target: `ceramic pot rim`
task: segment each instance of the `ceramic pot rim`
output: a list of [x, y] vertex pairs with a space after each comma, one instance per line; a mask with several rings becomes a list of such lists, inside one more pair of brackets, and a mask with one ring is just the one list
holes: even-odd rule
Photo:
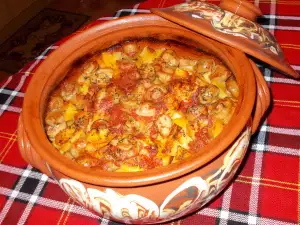
[[[165, 26], [169, 28], [177, 29], [183, 32], [195, 33], [152, 14], [125, 17], [100, 24], [87, 29], [73, 36], [67, 41], [60, 45], [58, 49], [49, 55], [45, 61], [43, 61], [36, 71], [27, 89], [23, 105], [24, 127], [33, 149], [53, 168], [70, 177], [76, 180], [92, 184], [110, 187], [127, 187], [142, 186], [162, 182], [180, 177], [201, 167], [222, 153], [236, 138], [241, 132], [251, 117], [256, 93], [256, 88], [254, 74], [248, 59], [245, 54], [240, 51], [227, 46], [223, 48], [228, 49], [227, 55], [233, 59], [238, 56], [239, 67], [236, 69], [238, 73], [242, 73], [243, 87], [244, 91], [239, 100], [241, 104], [231, 121], [224, 129], [222, 133], [212, 142], [203, 148], [203, 150], [192, 159], [184, 160], [166, 167], [157, 168], [148, 171], [131, 173], [133, 172], [124, 173], [108, 172], [97, 169], [86, 168], [68, 159], [55, 150], [48, 140], [43, 129], [43, 122], [41, 118], [42, 102], [41, 97], [44, 90], [48, 88], [46, 84], [51, 77], [52, 71], [46, 70], [47, 63], [54, 59], [69, 60], [62, 57], [66, 57], [61, 53], [71, 48], [74, 53], [83, 39], [92, 41], [95, 38], [99, 38], [102, 34], [124, 29], [129, 27], [158, 26]], [[215, 48], [216, 42], [202, 37], [211, 48]], [[217, 45], [225, 45], [218, 43]], [[143, 21], [142, 26], [140, 21]]]

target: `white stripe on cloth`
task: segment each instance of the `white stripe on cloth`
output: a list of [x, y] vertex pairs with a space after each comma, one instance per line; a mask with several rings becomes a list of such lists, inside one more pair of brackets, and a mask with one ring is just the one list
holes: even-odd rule
[[[42, 205], [50, 208], [63, 210], [64, 207], [67, 203], [54, 200], [42, 197], [39, 197], [39, 198], [36, 203], [40, 205]], [[69, 203], [70, 212], [73, 213], [89, 217], [97, 219], [100, 217], [92, 213], [85, 208], [75, 204], [74, 205], [71, 209], [70, 205]]]
[[0, 93], [3, 94], [1, 93], [9, 95], [14, 94], [16, 96], [20, 97], [24, 97], [25, 94], [21, 92], [13, 93], [17, 91], [13, 90], [13, 91], [6, 89], [0, 88]]
[[[255, 185], [252, 184], [250, 194], [249, 209], [248, 224], [254, 225], [257, 224], [257, 216], [256, 218], [258, 208], [259, 192], [259, 184]], [[255, 160], [254, 167], [253, 176], [254, 178], [256, 176], [261, 177], [262, 168], [263, 156], [263, 152], [256, 152], [255, 155]], [[252, 181], [254, 181], [253, 179], [252, 177]]]
[[[31, 72], [42, 59], [36, 59], [31, 65], [24, 73], [25, 74], [30, 74]], [[53, 46], [50, 46], [42, 52], [40, 56], [46, 56], [47, 54], [50, 50], [54, 50], [58, 48], [60, 46], [56, 46], [52, 45]], [[39, 58], [38, 56], [37, 58]]]
[[41, 55], [35, 58], [37, 60], [42, 60], [47, 58], [47, 56], [46, 56]]
[[[25, 170], [20, 168], [15, 167], [3, 164], [0, 164], [0, 171], [3, 172], [4, 172], [17, 175], [20, 176], [25, 176], [30, 178], [34, 178], [35, 179], [40, 180], [44, 174], [38, 172], [32, 171], [28, 174], [29, 173], [24, 173]], [[57, 183], [54, 180], [48, 177], [48, 178], [47, 182], [52, 183]]]
[[300, 157], [300, 153], [299, 149], [295, 149], [282, 147], [269, 145], [266, 146], [262, 144], [252, 144], [251, 149], [251, 150], [259, 152], [263, 152], [263, 151], [276, 153], [285, 155], [298, 156]]
[[[300, 83], [300, 81], [294, 80], [296, 79], [286, 78], [282, 78], [272, 77], [272, 72], [268, 67], [264, 68], [264, 78], [269, 84], [269, 82], [276, 83], [281, 83], [292, 84], [299, 85]], [[300, 72], [300, 66], [295, 65], [291, 65], [291, 67], [295, 70]], [[257, 65], [260, 67], [261, 67], [261, 65]]]
[[0, 93], [2, 93], [2, 92], [7, 85], [9, 84], [12, 79], [12, 76], [10, 76], [7, 80], [2, 86], [0, 90]]
[[129, 15], [133, 15], [132, 12], [137, 13], [150, 13], [150, 10], [142, 9], [123, 9], [118, 11], [117, 11], [115, 16], [113, 17], [103, 17], [96, 19], [99, 20], [110, 20], [119, 18], [119, 16], [120, 16], [122, 12], [128, 12], [132, 13]]
[[114, 17], [117, 18], [119, 18], [122, 12], [132, 12], [132, 9], [126, 10], [127, 9], [123, 10], [124, 9], [117, 11]]
[[258, 220], [258, 224], [269, 225], [294, 225], [297, 223], [288, 223], [290, 222], [279, 221], [274, 219], [259, 217]]
[[[66, 210], [67, 214], [68, 215], [72, 210], [74, 206], [74, 201], [73, 201], [68, 209]], [[66, 220], [66, 218], [64, 223], [65, 225]]]
[[283, 83], [288, 84], [299, 85], [300, 83], [300, 81], [295, 80], [293, 79], [285, 78], [269, 77], [265, 77], [265, 79], [267, 82], [278, 83]]
[[264, 78], [268, 84], [269, 86], [269, 82], [267, 80], [271, 78], [272, 78], [272, 72], [269, 68], [265, 67], [264, 70], [263, 74]]
[[12, 189], [9, 198], [6, 202], [0, 214], [0, 223], [1, 225], [11, 207], [15, 199], [15, 198], [19, 198], [19, 194], [21, 189], [25, 182], [28, 176], [27, 174], [30, 174], [30, 172], [32, 168], [29, 164], [26, 169], [24, 171], [13, 191]]
[[0, 109], [1, 109], [12, 112], [20, 113], [22, 110], [22, 108], [11, 106], [4, 105], [0, 104]]
[[108, 220], [104, 218], [100, 218], [101, 222], [101, 225], [108, 225], [109, 224], [109, 220]]
[[228, 222], [229, 217], [230, 219], [230, 205], [232, 193], [232, 185], [225, 191], [222, 199], [222, 207], [220, 213], [220, 225], [226, 225]]
[[[274, 18], [270, 18], [269, 25], [271, 26], [267, 29], [269, 29], [270, 33], [274, 35], [274, 28], [276, 24], [276, 20]], [[276, 13], [276, 0], [271, 0], [270, 5], [270, 13], [271, 15], [275, 15]]]
[[[63, 210], [64, 207], [68, 207], [70, 212], [79, 214], [84, 215], [86, 215], [86, 209], [82, 208], [79, 206], [72, 204], [71, 205], [66, 203], [60, 202], [42, 197], [37, 195], [41, 192], [39, 192], [42, 188], [42, 184], [40, 181], [39, 184], [34, 194], [34, 195], [19, 192], [16, 198], [26, 201], [30, 203], [30, 205], [28, 204], [25, 210], [30, 206], [30, 210], [27, 210], [26, 216], [27, 215], [28, 216], [34, 203], [42, 205], [53, 208], [57, 208]], [[1, 164], [0, 165], [0, 170], [1, 172], [5, 172], [13, 174], [20, 176], [24, 176], [26, 178], [33, 178], [38, 180], [42, 180], [45, 182], [52, 183], [56, 184], [56, 182], [52, 179], [41, 173], [33, 171], [30, 171], [15, 167], [7, 165]], [[13, 190], [8, 189], [6, 188], [0, 187], [0, 194], [8, 196], [12, 195]], [[109, 221], [105, 219], [101, 219], [103, 225], [108, 224]], [[89, 216], [95, 218], [99, 218], [88, 211]], [[25, 218], [25, 214], [23, 213], [22, 217], [24, 217], [24, 219], [21, 218], [22, 222], [26, 222]], [[20, 221], [19, 222], [19, 224], [23, 224]]]
[[[43, 196], [41, 196], [37, 199], [36, 204], [55, 209], [62, 210], [66, 207], [68, 207], [72, 206], [68, 203], [54, 200], [42, 197]], [[86, 209], [80, 206], [76, 205], [73, 206], [70, 212], [73, 213], [89, 217], [93, 218], [98, 219], [99, 217], [95, 215]], [[0, 188], [0, 194], [5, 196], [9, 197], [13, 195], [13, 190], [7, 188], [1, 187]], [[32, 195], [23, 192], [19, 192], [17, 199], [25, 201], [29, 201]]]
[[139, 3], [135, 5], [132, 10], [130, 14], [131, 15], [135, 15], [137, 11], [140, 4]]
[[298, 70], [300, 73], [300, 66], [296, 65], [291, 65], [294, 70]]
[[48, 179], [48, 176], [47, 176], [43, 174], [37, 186], [34, 191], [33, 196], [32, 194], [27, 205], [23, 212], [21, 217], [18, 222], [18, 225], [22, 225], [26, 222], [29, 215], [34, 205], [39, 197], [40, 194]]
[[262, 25], [262, 27], [264, 27], [266, 29], [273, 30], [271, 31], [277, 30], [281, 30], [296, 31], [300, 31], [300, 27], [285, 26], [281, 26], [277, 25], [273, 24], [275, 25]]
[[[248, 221], [247, 219], [248, 224], [254, 225], [257, 224], [257, 220], [256, 222], [257, 217], [259, 194], [259, 190], [260, 186], [258, 185], [251, 185], [250, 197], [249, 206], [249, 212]], [[263, 152], [255, 152], [255, 160], [254, 164], [253, 175], [252, 177], [257, 177], [260, 178], [261, 176], [262, 170], [263, 156]], [[258, 134], [257, 140], [258, 144], [262, 144], [265, 145], [266, 143], [266, 138], [267, 132], [261, 129]], [[262, 125], [265, 126], [266, 122], [267, 121]], [[252, 178], [252, 182], [254, 181], [253, 178]]]
[[273, 15], [263, 15], [263, 17], [270, 19], [275, 19], [290, 20], [300, 20], [300, 16], [289, 16]]
[[284, 128], [278, 127], [268, 126], [265, 124], [263, 124], [260, 129], [260, 131], [267, 132], [267, 131], [272, 133], [288, 135], [296, 136], [300, 136], [300, 129], [294, 129]]
[[[38, 60], [34, 61], [27, 71], [24, 74], [21, 78], [19, 83], [15, 89], [14, 93], [13, 91], [12, 93], [3, 105], [1, 106], [0, 111], [0, 116], [2, 115], [4, 111], [8, 109], [8, 108], [15, 96], [20, 90], [24, 84], [24, 83], [26, 79], [30, 74], [31, 72], [42, 59], [36, 59]], [[56, 47], [58, 46], [50, 46], [42, 52], [41, 56], [46, 56], [46, 55], [49, 51], [49, 50], [58, 48]]]
[[[266, 225], [270, 224], [279, 225], [298, 225], [295, 223], [291, 223], [278, 220], [261, 217], [258, 217], [257, 220], [257, 224], [262, 224]], [[240, 213], [234, 212], [230, 212], [230, 216], [229, 220], [232, 221], [240, 223], [248, 224], [248, 215]], [[197, 214], [215, 218], [218, 218], [220, 214], [220, 210], [218, 209], [209, 208], [205, 208], [197, 212]]]

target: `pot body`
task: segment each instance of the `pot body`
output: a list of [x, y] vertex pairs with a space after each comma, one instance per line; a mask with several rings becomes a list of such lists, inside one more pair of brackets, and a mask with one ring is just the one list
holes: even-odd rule
[[[95, 212], [100, 216], [124, 223], [160, 223], [175, 219], [199, 209], [213, 198], [229, 184], [241, 163], [246, 151], [251, 135], [256, 129], [262, 115], [267, 106], [266, 95], [267, 87], [260, 78], [255, 86], [255, 76], [261, 78], [261, 74], [254, 64], [251, 64], [245, 54], [228, 46], [210, 40], [196, 33], [174, 24], [154, 15], [139, 15], [112, 21], [92, 27], [73, 36], [55, 51], [39, 66], [28, 87], [18, 128], [18, 141], [21, 154], [26, 161], [46, 174], [56, 179], [64, 191], [77, 202]], [[161, 39], [172, 39], [201, 49], [220, 58], [236, 76], [240, 89], [238, 104], [232, 119], [217, 138], [209, 144], [197, 155], [164, 168], [159, 168], [139, 173], [114, 173], [85, 168], [64, 157], [57, 152], [49, 142], [45, 134], [43, 124], [45, 105], [49, 94], [64, 77], [75, 61], [86, 55], [128, 39], [146, 37]], [[255, 98], [257, 98], [256, 105], [258, 111], [253, 113]], [[256, 87], [260, 90], [256, 96]], [[252, 121], [257, 125], [252, 126]]]
[[243, 130], [236, 139], [226, 150], [207, 165], [184, 176], [161, 183], [130, 188], [126, 187], [107, 187], [99, 185], [94, 185], [80, 181], [66, 175], [51, 167], [46, 161], [41, 158], [31, 146], [23, 126], [23, 119], [21, 115], [19, 122], [18, 129], [18, 139], [21, 153], [24, 159], [29, 163], [57, 181], [60, 186], [65, 192], [72, 199], [101, 217], [111, 220], [129, 224], [144, 224], [161, 223], [176, 219], [200, 209], [202, 207], [221, 192], [224, 188], [230, 184], [246, 153], [251, 135], [251, 118], [248, 122]]

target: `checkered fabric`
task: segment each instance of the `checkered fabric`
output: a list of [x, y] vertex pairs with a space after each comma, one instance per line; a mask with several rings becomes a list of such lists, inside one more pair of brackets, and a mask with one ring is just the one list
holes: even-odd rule
[[[212, 202], [203, 209], [194, 214], [171, 223], [188, 225], [193, 224], [209, 225], [214, 224], [280, 224], [285, 225], [300, 224], [300, 101], [300, 82], [283, 76], [266, 65], [259, 66], [270, 87], [273, 100], [264, 122], [257, 134], [253, 136], [249, 150], [245, 160], [233, 183]], [[47, 48], [34, 62], [27, 65], [16, 74], [1, 82], [0, 83], [0, 218], [0, 224], [10, 225], [19, 224], [110, 224], [118, 224], [100, 218], [78, 205], [63, 192], [53, 180], [25, 163], [20, 155], [16, 141], [16, 131], [18, 119], [26, 89], [32, 75], [43, 60], [63, 42], [69, 38], [67, 38]], [[259, 23], [275, 35], [289, 61], [296, 70], [300, 73], [300, 1], [292, 0], [254, 0], [255, 4], [261, 8], [264, 17], [259, 19]], [[88, 26], [93, 26], [100, 23], [123, 16], [139, 13], [149, 13], [149, 7], [165, 7], [183, 2], [183, 0], [149, 0], [136, 5], [132, 8], [119, 10], [113, 17], [100, 18]], [[216, 0], [211, 3], [218, 3]]]

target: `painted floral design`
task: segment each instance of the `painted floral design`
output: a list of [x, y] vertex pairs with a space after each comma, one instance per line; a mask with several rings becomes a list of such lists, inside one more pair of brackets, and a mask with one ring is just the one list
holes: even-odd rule
[[104, 193], [96, 189], [88, 188], [87, 190], [89, 194], [94, 210], [104, 217], [109, 218], [111, 217], [118, 220], [121, 220], [127, 223], [132, 221], [136, 221], [145, 222], [150, 221], [153, 219], [158, 218], [159, 214], [159, 209], [157, 205], [152, 201], [139, 195], [131, 194], [124, 196], [117, 193], [114, 190], [107, 188]]
[[209, 187], [209, 192], [207, 198], [208, 198], [207, 202], [213, 197], [217, 195], [228, 183], [235, 174], [248, 147], [249, 142], [251, 134], [251, 130], [248, 126], [239, 138], [237, 141], [235, 141], [224, 158], [223, 165], [219, 170], [205, 180], [209, 183], [210, 189]]
[[[121, 195], [111, 188], [107, 188], [103, 191], [92, 188], [87, 188], [80, 182], [75, 180], [64, 178], [60, 179], [59, 183], [66, 193], [70, 195], [74, 199], [84, 206], [96, 212], [104, 218], [122, 221], [126, 223], [145, 223], [162, 222], [180, 217], [199, 208], [205, 204], [218, 194], [229, 182], [234, 175], [246, 151], [250, 138], [251, 130], [248, 125], [242, 134], [233, 144], [224, 158], [223, 165], [219, 170], [215, 172], [205, 180], [200, 177], [194, 177], [185, 181], [165, 198], [162, 204], [158, 205], [150, 199], [135, 194]], [[176, 201], [181, 203], [176, 205]]]
[[[207, 182], [200, 177], [193, 177], [182, 184], [169, 195], [167, 197], [161, 205], [160, 208], [160, 218], [164, 218], [173, 219], [180, 217], [184, 215], [189, 211], [190, 211], [194, 210], [195, 206], [196, 208], [200, 207], [195, 204], [199, 200], [201, 199], [208, 194], [209, 186]], [[194, 199], [190, 199], [186, 201], [179, 206], [177, 210], [169, 208], [166, 208], [167, 204], [173, 200], [171, 199], [173, 199], [182, 192], [188, 192], [188, 191], [191, 187], [195, 187], [197, 190], [196, 198], [195, 196]]]
[[259, 25], [249, 20], [232, 13], [228, 11], [222, 9], [216, 5], [204, 2], [194, 1], [189, 3], [185, 3], [174, 6], [173, 10], [179, 12], [185, 12], [189, 15], [194, 18], [201, 19], [205, 19], [209, 21], [214, 29], [220, 32], [237, 36], [242, 37], [255, 42], [265, 49], [269, 49], [273, 53], [280, 57], [284, 57], [282, 51], [274, 37], [266, 30]]

